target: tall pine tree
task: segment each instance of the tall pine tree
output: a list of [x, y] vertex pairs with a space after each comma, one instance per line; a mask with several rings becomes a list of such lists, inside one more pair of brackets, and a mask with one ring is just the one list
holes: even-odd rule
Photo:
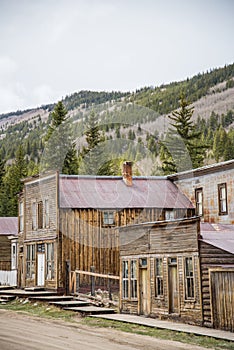
[[170, 173], [192, 169], [203, 165], [205, 154], [207, 147], [201, 140], [201, 131], [196, 130], [196, 128], [192, 120], [192, 116], [195, 108], [190, 106], [182, 93], [180, 103], [180, 109], [174, 112], [169, 117], [172, 122], [169, 124], [174, 128], [169, 128], [169, 131], [162, 145], [161, 154], [162, 166], [164, 173], [168, 174]]
[[117, 170], [118, 166], [118, 161], [110, 158], [109, 150], [107, 150], [105, 142], [105, 138], [102, 134], [99, 126], [97, 117], [93, 110], [89, 116], [85, 133], [87, 145], [83, 149], [80, 155], [81, 159], [79, 171], [80, 174], [93, 175], [114, 175]]
[[25, 159], [25, 154], [22, 145], [20, 145], [16, 152], [15, 157], [14, 163], [8, 167], [5, 175], [3, 179], [3, 184], [2, 191], [0, 197], [0, 212], [1, 216], [18, 216], [18, 200], [17, 195], [22, 189], [23, 185], [21, 180], [27, 176], [27, 165]]
[[67, 111], [61, 100], [56, 105], [53, 111], [50, 116], [51, 120], [51, 124], [49, 127], [47, 134], [45, 138], [46, 142], [46, 146], [43, 155], [41, 159], [41, 171], [50, 170], [57, 170], [65, 174], [77, 174], [78, 170], [78, 160], [75, 142], [73, 140], [72, 130], [70, 122], [67, 116]]

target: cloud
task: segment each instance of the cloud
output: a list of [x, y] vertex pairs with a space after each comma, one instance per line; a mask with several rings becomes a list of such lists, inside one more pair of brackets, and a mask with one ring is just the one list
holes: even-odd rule
[[10, 75], [11, 76], [16, 72], [18, 68], [17, 64], [13, 59], [8, 56], [0, 56], [0, 77], [1, 81], [6, 78]]

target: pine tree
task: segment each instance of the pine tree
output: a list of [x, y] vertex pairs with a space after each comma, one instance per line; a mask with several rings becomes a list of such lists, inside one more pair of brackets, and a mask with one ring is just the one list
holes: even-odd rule
[[87, 129], [85, 132], [87, 146], [82, 149], [81, 156], [81, 160], [79, 170], [79, 174], [94, 175], [113, 175], [114, 170], [114, 165], [112, 161], [107, 159], [108, 150], [105, 149], [105, 143], [104, 145], [105, 138], [101, 133], [97, 118], [93, 110], [89, 116], [87, 123]]
[[22, 189], [23, 185], [21, 180], [27, 176], [27, 165], [25, 159], [25, 154], [22, 145], [20, 145], [16, 152], [15, 159], [14, 163], [8, 167], [5, 175], [3, 179], [3, 186], [1, 194], [0, 214], [4, 216], [17, 216], [18, 212], [18, 200], [17, 195]]
[[67, 111], [61, 100], [56, 105], [53, 111], [50, 116], [51, 120], [51, 124], [49, 127], [47, 134], [45, 138], [46, 142], [46, 147], [45, 147], [41, 163], [41, 171], [48, 170], [57, 170], [63, 173], [68, 174], [77, 174], [78, 170], [78, 161], [76, 149], [75, 144], [73, 141], [72, 130], [71, 125], [67, 116]]
[[180, 109], [174, 112], [169, 117], [172, 122], [169, 124], [174, 128], [170, 128], [165, 141], [163, 142], [162, 153], [163, 171], [166, 173], [188, 170], [192, 168], [196, 168], [202, 165], [204, 160], [206, 147], [201, 141], [201, 131], [197, 131], [193, 122], [191, 119], [194, 111], [194, 107], [190, 107], [190, 104], [186, 100], [184, 95], [182, 93], [180, 103]]

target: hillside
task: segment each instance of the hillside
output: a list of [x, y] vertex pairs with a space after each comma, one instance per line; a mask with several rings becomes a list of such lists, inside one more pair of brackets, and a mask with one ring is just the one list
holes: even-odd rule
[[[200, 74], [184, 81], [172, 83], [153, 88], [144, 88], [133, 93], [80, 91], [64, 98], [63, 102], [67, 109], [72, 122], [79, 122], [75, 129], [77, 133], [76, 137], [82, 138], [82, 132], [85, 127], [85, 121], [92, 108], [99, 116], [100, 124], [108, 140], [122, 139], [130, 140], [135, 143], [129, 148], [139, 148], [136, 150], [122, 149], [118, 149], [118, 153], [139, 161], [145, 159], [145, 151], [141, 150], [142, 146], [149, 149], [148, 143], [153, 143], [155, 139], [165, 137], [169, 122], [168, 115], [179, 106], [179, 98], [181, 91], [184, 91], [188, 99], [194, 107], [193, 121], [204, 119], [208, 126], [211, 115], [216, 115], [217, 119], [216, 128], [221, 124], [221, 119], [228, 113], [234, 110], [234, 64], [213, 70], [206, 73]], [[39, 108], [0, 115], [0, 155], [2, 159], [11, 162], [20, 143], [23, 144], [28, 161], [38, 162], [44, 149], [43, 136], [46, 132], [50, 121], [49, 115], [55, 104], [50, 104]], [[224, 125], [228, 133], [234, 120], [230, 121]], [[210, 157], [207, 162], [216, 161]], [[154, 147], [150, 146], [150, 152]]]

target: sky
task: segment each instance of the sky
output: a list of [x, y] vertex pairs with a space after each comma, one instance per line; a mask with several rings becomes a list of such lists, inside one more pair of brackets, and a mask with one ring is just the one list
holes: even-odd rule
[[234, 62], [234, 0], [0, 0], [0, 114], [30, 108], [38, 107], [44, 104], [56, 102], [64, 97], [80, 90], [111, 91], [132, 91], [147, 86], [158, 86], [162, 84], [189, 78], [196, 74]]

